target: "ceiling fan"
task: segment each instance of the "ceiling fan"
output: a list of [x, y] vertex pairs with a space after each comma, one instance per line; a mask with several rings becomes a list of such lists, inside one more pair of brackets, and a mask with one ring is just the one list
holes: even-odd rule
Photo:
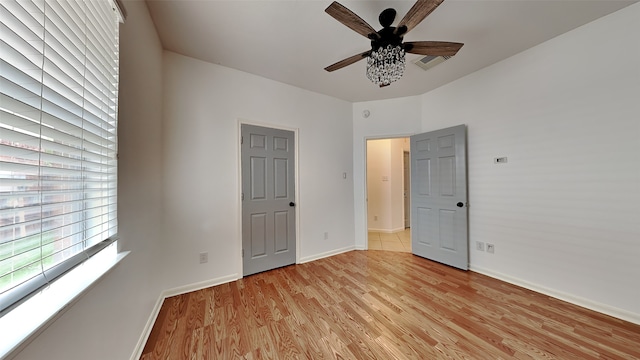
[[371, 49], [339, 61], [325, 68], [329, 72], [337, 70], [367, 58], [367, 77], [373, 82], [381, 87], [387, 86], [402, 77], [405, 67], [405, 53], [436, 56], [454, 56], [463, 45], [462, 43], [434, 41], [421, 41], [403, 42], [404, 35], [410, 31], [439, 6], [445, 0], [418, 0], [401, 20], [396, 27], [391, 26], [396, 16], [396, 10], [389, 8], [381, 12], [379, 16], [379, 21], [383, 28], [378, 31], [357, 15], [347, 8], [335, 1], [325, 9], [326, 13], [353, 30], [371, 40]]

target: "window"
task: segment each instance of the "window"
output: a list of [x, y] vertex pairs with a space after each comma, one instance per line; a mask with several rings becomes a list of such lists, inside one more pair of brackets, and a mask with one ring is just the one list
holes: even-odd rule
[[2, 0], [0, 4], [0, 311], [3, 315], [15, 304], [87, 258], [112, 241], [117, 233], [117, 110], [118, 88], [118, 27], [121, 16], [113, 0]]

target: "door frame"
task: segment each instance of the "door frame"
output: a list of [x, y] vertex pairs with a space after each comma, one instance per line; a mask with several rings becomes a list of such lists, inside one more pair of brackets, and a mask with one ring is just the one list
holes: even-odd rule
[[[403, 176], [405, 176], [403, 179], [403, 199], [404, 225], [405, 229], [411, 228], [411, 213], [410, 209], [411, 181], [411, 165], [410, 151], [403, 151]], [[406, 168], [406, 164], [407, 160], [409, 164], [409, 173], [407, 179]]]
[[364, 229], [363, 229], [365, 241], [364, 250], [369, 250], [368, 241], [368, 191], [367, 176], [368, 172], [367, 163], [367, 144], [369, 140], [379, 140], [390, 139], [409, 138], [416, 133], [407, 133], [405, 134], [377, 135], [373, 136], [365, 136], [363, 145], [364, 149], [363, 150], [364, 160], [363, 169], [364, 167], [363, 181], [364, 197], [363, 201], [364, 223]]
[[295, 215], [295, 227], [296, 257], [295, 264], [300, 264], [300, 213], [299, 208], [301, 203], [299, 193], [299, 128], [288, 127], [277, 124], [249, 120], [242, 118], [237, 118], [237, 134], [236, 138], [237, 160], [237, 202], [238, 206], [237, 217], [237, 229], [238, 233], [237, 246], [238, 267], [237, 274], [238, 279], [243, 278], [243, 268], [242, 249], [243, 245], [242, 220], [242, 212], [243, 208], [242, 195], [242, 146], [241, 142], [242, 130], [242, 125], [250, 125], [281, 130], [290, 131], [294, 132], [294, 187], [295, 205], [294, 209]]

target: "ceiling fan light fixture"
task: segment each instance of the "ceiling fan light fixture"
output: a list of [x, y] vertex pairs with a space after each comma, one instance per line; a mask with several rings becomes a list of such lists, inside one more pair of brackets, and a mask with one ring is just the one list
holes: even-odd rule
[[460, 43], [437, 41], [416, 41], [404, 42], [404, 35], [417, 25], [440, 5], [445, 0], [417, 0], [396, 27], [391, 26], [394, 22], [397, 11], [391, 8], [383, 10], [378, 19], [383, 28], [378, 31], [353, 12], [334, 0], [324, 11], [332, 17], [361, 35], [371, 40], [371, 50], [359, 53], [335, 63], [325, 68], [326, 71], [331, 72], [352, 64], [367, 58], [366, 74], [369, 80], [381, 87], [387, 86], [401, 78], [405, 70], [405, 53], [443, 57], [455, 55], [464, 44]]
[[406, 64], [405, 59], [405, 49], [400, 45], [388, 45], [385, 47], [381, 47], [375, 50], [372, 50], [367, 59], [367, 67], [366, 72], [368, 79], [378, 86], [385, 86], [400, 79], [403, 76]]

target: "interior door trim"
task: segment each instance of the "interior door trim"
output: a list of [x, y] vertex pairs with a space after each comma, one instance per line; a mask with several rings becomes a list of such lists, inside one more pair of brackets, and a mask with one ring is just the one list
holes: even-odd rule
[[362, 233], [364, 234], [365, 243], [363, 247], [354, 247], [358, 250], [369, 250], [368, 243], [368, 200], [367, 196], [368, 192], [367, 175], [368, 170], [367, 167], [367, 142], [370, 140], [397, 139], [400, 138], [409, 138], [416, 133], [402, 133], [400, 134], [379, 135], [371, 136], [365, 136], [363, 144], [363, 161], [364, 159], [363, 168], [363, 185], [364, 193], [363, 204], [364, 226], [362, 229]]

